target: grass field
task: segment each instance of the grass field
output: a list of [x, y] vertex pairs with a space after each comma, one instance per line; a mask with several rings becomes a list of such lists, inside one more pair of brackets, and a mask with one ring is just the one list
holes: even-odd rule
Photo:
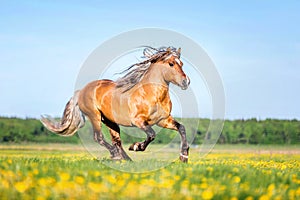
[[[262, 200], [271, 199], [300, 199], [300, 148], [296, 147], [264, 146], [217, 146], [211, 153], [204, 157], [200, 157], [199, 149], [191, 148], [189, 164], [185, 164], [175, 161], [165, 163], [158, 158], [153, 159], [147, 158], [134, 162], [114, 162], [104, 158], [100, 160], [95, 159], [80, 146], [51, 144], [45, 145], [30, 145], [0, 145], [0, 199], [123, 199], [233, 199], [258, 199]], [[157, 168], [165, 166], [158, 170], [146, 173], [130, 173], [112, 169], [111, 165], [115, 166], [124, 171], [131, 169], [146, 168]]]

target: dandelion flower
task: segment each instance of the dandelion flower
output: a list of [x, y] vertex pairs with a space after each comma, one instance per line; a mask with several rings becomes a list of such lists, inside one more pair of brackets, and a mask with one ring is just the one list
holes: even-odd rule
[[207, 190], [203, 191], [203, 192], [201, 196], [202, 196], [202, 199], [207, 200], [208, 200], [212, 199], [214, 195], [212, 191], [210, 190]]

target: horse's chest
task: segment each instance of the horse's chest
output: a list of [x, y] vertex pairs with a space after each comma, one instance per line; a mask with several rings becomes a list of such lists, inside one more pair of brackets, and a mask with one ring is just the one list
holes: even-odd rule
[[141, 119], [145, 121], [150, 124], [154, 124], [165, 118], [169, 117], [171, 110], [172, 105], [169, 97], [168, 92], [165, 88], [155, 88], [151, 90], [148, 88], [140, 88], [137, 92], [130, 96], [130, 100], [128, 103], [130, 116], [132, 121], [136, 121], [136, 119]]
[[171, 104], [167, 104], [163, 102], [161, 102], [152, 106], [149, 110], [149, 117], [151, 122], [155, 123], [161, 120], [162, 119], [166, 118], [170, 115], [171, 109]]

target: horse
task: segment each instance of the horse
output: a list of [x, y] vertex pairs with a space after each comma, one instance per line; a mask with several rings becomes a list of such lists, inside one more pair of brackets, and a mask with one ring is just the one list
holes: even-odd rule
[[[145, 151], [147, 147], [155, 138], [156, 134], [152, 127], [154, 125], [169, 129], [178, 131], [181, 137], [181, 149], [179, 159], [183, 162], [188, 162], [189, 148], [186, 135], [185, 127], [177, 121], [171, 116], [172, 104], [169, 92], [169, 84], [172, 83], [186, 90], [190, 83], [190, 79], [182, 69], [183, 63], [180, 59], [181, 53], [181, 48], [167, 47], [156, 48], [145, 46], [143, 52], [145, 60], [130, 66], [123, 72], [124, 76], [114, 81], [106, 79], [92, 81], [80, 90], [75, 91], [73, 96], [66, 105], [62, 117], [60, 121], [56, 121], [46, 116], [42, 116], [41, 121], [44, 126], [50, 131], [63, 136], [71, 136], [80, 128], [84, 126], [85, 122], [85, 116], [89, 118], [93, 128], [93, 136], [95, 141], [106, 148], [110, 153], [112, 160], [131, 160], [123, 148], [120, 136], [120, 126], [133, 127], [137, 127], [145, 132], [147, 136], [145, 140], [141, 142], [135, 142], [129, 148], [130, 151]], [[111, 144], [106, 141], [101, 131], [102, 123], [108, 127], [112, 140]]]

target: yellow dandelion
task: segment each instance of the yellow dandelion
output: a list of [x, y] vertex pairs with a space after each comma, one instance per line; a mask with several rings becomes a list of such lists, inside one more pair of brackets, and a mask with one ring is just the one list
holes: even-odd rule
[[122, 174], [123, 179], [127, 179], [131, 177], [132, 176], [128, 173], [123, 173], [125, 174]]
[[38, 184], [41, 186], [43, 186], [47, 184], [46, 179], [47, 178], [41, 178], [38, 180]]
[[63, 172], [59, 174], [61, 180], [64, 181], [68, 181], [70, 179], [70, 175], [67, 173]]
[[1, 186], [0, 187], [2, 187], [6, 189], [10, 188], [9, 187], [9, 182], [5, 180], [2, 180], [1, 182]]
[[201, 199], [208, 200], [212, 199], [214, 195], [212, 191], [208, 189], [204, 191], [203, 190], [201, 197], [203, 198]]
[[288, 195], [289, 195], [289, 199], [294, 199], [296, 192], [296, 191], [292, 189], [293, 190], [289, 190]]
[[275, 184], [273, 183], [269, 185], [267, 190], [269, 191], [273, 191], [275, 188]]
[[298, 197], [300, 197], [300, 187], [296, 190], [295, 195]]
[[98, 177], [102, 174], [98, 171], [96, 171], [93, 173], [94, 177]]
[[208, 185], [207, 183], [201, 183], [200, 186], [200, 188], [205, 189], [209, 186]]
[[83, 177], [79, 176], [76, 176], [74, 179], [74, 180], [77, 184], [82, 185], [84, 182], [85, 181]]
[[281, 196], [277, 196], [273, 199], [276, 200], [282, 200], [282, 197]]
[[[142, 183], [149, 186], [150, 187], [156, 187], [158, 183], [153, 179], [143, 179], [141, 183]], [[131, 182], [133, 182], [132, 179]]]
[[48, 198], [43, 196], [39, 196], [35, 199], [40, 200], [46, 200]]
[[126, 190], [123, 191], [122, 196], [127, 198], [124, 199], [136, 199], [137, 197], [137, 193], [140, 191], [141, 185], [138, 185], [134, 182], [129, 182], [126, 187]]
[[117, 182], [116, 177], [111, 175], [107, 176], [106, 180], [113, 185], [114, 184]]
[[39, 174], [39, 170], [38, 169], [34, 169], [33, 172], [34, 176], [35, 175]]
[[167, 180], [169, 181], [165, 181], [159, 184], [159, 187], [164, 188], [172, 188], [175, 182], [174, 180]]
[[233, 178], [233, 182], [236, 183], [240, 183], [241, 179], [239, 176], [234, 176]]
[[4, 172], [6, 171], [3, 172], [5, 173], [1, 174], [5, 177], [7, 177], [7, 179], [14, 179], [16, 177], [15, 173], [9, 170], [9, 171]]
[[251, 200], [255, 199], [251, 196], [249, 196], [244, 199], [246, 200]]
[[287, 167], [284, 163], [281, 167], [281, 170], [285, 170]]
[[37, 181], [40, 186], [52, 186], [56, 181], [54, 178], [50, 177], [47, 177], [43, 178], [38, 179], [38, 181]]
[[126, 180], [122, 179], [120, 180], [118, 180], [117, 184], [116, 182], [117, 187], [121, 187], [125, 185], [126, 184]]
[[275, 184], [273, 183], [269, 185], [267, 189], [268, 195], [271, 196], [273, 195], [275, 187]]
[[269, 200], [271, 198], [267, 195], [265, 194], [261, 196], [260, 195], [259, 200]]
[[61, 181], [61, 182], [56, 183], [54, 188], [52, 189], [54, 189], [58, 192], [64, 192], [67, 190], [65, 189], [70, 189], [70, 182], [65, 181]]
[[16, 182], [14, 185], [16, 190], [21, 193], [25, 192], [28, 188], [29, 186], [29, 184], [23, 181], [21, 182]]
[[175, 175], [174, 178], [174, 180], [178, 181], [179, 179], [180, 181], [181, 176], [177, 175]]
[[88, 188], [94, 192], [97, 193], [101, 192], [101, 190], [102, 184], [98, 183], [90, 182], [88, 184]]

